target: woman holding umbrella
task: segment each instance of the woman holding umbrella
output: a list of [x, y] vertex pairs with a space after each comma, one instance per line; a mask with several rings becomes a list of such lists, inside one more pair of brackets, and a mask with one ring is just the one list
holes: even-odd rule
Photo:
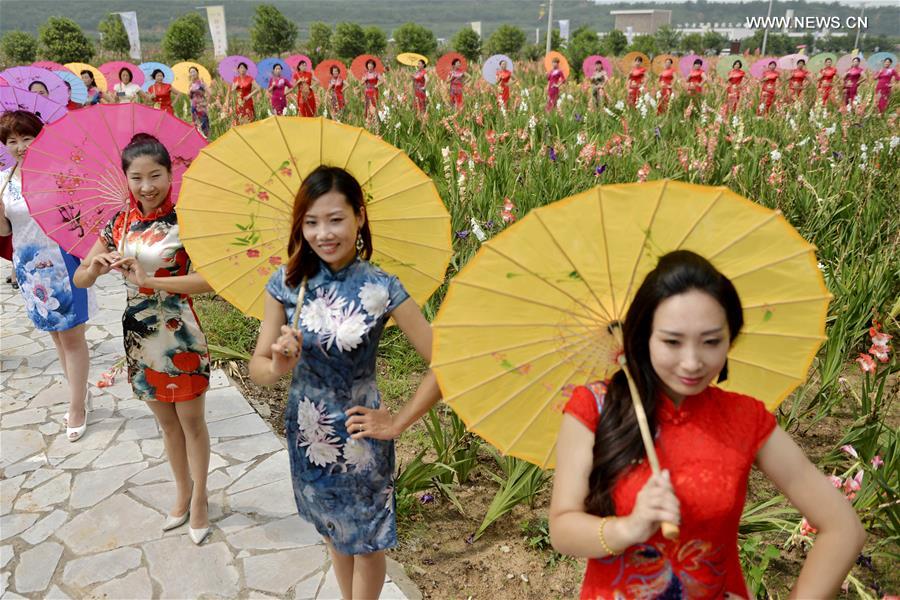
[[129, 379], [136, 397], [147, 402], [162, 429], [166, 450], [175, 479], [178, 497], [162, 530], [174, 529], [190, 521], [189, 536], [199, 546], [209, 533], [206, 481], [210, 455], [209, 436], [205, 419], [204, 401], [209, 382], [209, 357], [206, 339], [193, 310], [190, 295], [213, 291], [200, 275], [191, 271], [190, 259], [181, 243], [175, 210], [171, 196], [172, 162], [167, 148], [150, 134], [138, 133], [122, 151], [122, 167], [127, 179], [130, 197], [129, 208], [118, 212], [109, 222], [75, 274], [74, 280], [77, 287], [90, 288], [99, 276], [116, 270], [125, 276], [128, 298], [123, 321], [124, 339]]
[[385, 550], [397, 545], [394, 491], [394, 439], [430, 409], [441, 397], [433, 373], [427, 374], [412, 399], [394, 415], [382, 404], [376, 383], [375, 354], [387, 321], [391, 317], [426, 361], [431, 359], [432, 330], [419, 308], [396, 276], [388, 274], [369, 262], [373, 249], [363, 190], [354, 176], [339, 167], [319, 166], [303, 181], [295, 199], [288, 252], [291, 258], [271, 276], [266, 286], [265, 311], [250, 368], [251, 379], [259, 385], [273, 385], [289, 372], [293, 375], [285, 417], [295, 501], [300, 515], [315, 526], [328, 547], [343, 598], [378, 598], [385, 579]]
[[238, 75], [234, 78], [226, 99], [226, 105], [230, 105], [230, 97], [232, 93], [237, 92], [236, 102], [235, 123], [238, 124], [251, 123], [255, 118], [255, 110], [253, 97], [262, 91], [261, 90], [253, 77], [248, 74], [248, 67], [246, 63], [240, 62], [237, 68]]
[[[727, 356], [743, 325], [743, 309], [735, 286], [703, 257], [683, 249], [664, 255], [638, 288], [623, 322], [624, 351], [632, 382], [621, 369], [609, 381], [576, 388], [566, 405], [557, 443], [557, 459], [550, 513], [550, 533], [553, 546], [564, 554], [589, 558], [581, 598], [689, 597], [694, 598], [750, 598], [738, 556], [737, 536], [750, 470], [754, 463], [820, 531], [790, 596], [802, 598], [835, 597], [863, 545], [865, 533], [850, 503], [808, 459], [759, 400], [710, 385], [727, 377]], [[635, 389], [642, 400], [664, 469], [652, 476], [632, 399]], [[660, 534], [670, 524], [681, 526], [677, 539]]]
[[889, 104], [892, 88], [892, 82], [895, 80], [900, 80], [900, 75], [893, 66], [893, 59], [887, 56], [882, 63], [882, 68], [876, 76], [876, 92], [878, 95], [878, 107], [879, 113], [883, 114]]
[[775, 100], [779, 76], [777, 69], [777, 62], [773, 60], [767, 64], [765, 72], [763, 73], [760, 92], [760, 104], [757, 113], [759, 115], [768, 114]]
[[827, 105], [831, 100], [831, 94], [834, 84], [833, 82], [838, 70], [832, 64], [832, 60], [830, 57], [825, 59], [824, 67], [819, 71], [817, 79], [817, 87], [821, 96], [823, 106]]
[[688, 97], [695, 99], [702, 95], [703, 87], [707, 80], [706, 75], [703, 69], [703, 60], [698, 58], [692, 62], [692, 68], [688, 74], [685, 83]]
[[801, 99], [805, 88], [808, 82], [809, 72], [805, 67], [807, 62], [803, 59], [799, 59], [796, 64], [796, 68], [790, 74], [788, 82], [789, 88], [793, 96], [795, 102]]
[[110, 103], [126, 103], [135, 102], [139, 99], [151, 100], [150, 96], [143, 92], [140, 86], [133, 82], [133, 73], [128, 67], [122, 67], [118, 74], [119, 80], [107, 94], [107, 101]]
[[672, 58], [666, 58], [664, 62], [664, 67], [659, 76], [659, 93], [660, 97], [657, 109], [657, 114], [662, 114], [666, 112], [673, 92], [673, 88], [676, 71]]
[[644, 84], [647, 69], [643, 65], [643, 57], [637, 56], [634, 60], [632, 68], [629, 73], [627, 85], [628, 93], [627, 97], [629, 105], [635, 106]]
[[740, 100], [740, 96], [743, 82], [747, 74], [743, 69], [742, 60], [735, 60], [731, 70], [728, 74], [726, 91], [727, 101], [727, 113], [736, 113]]
[[374, 119], [377, 111], [378, 104], [379, 88], [382, 82], [381, 76], [376, 70], [376, 64], [375, 60], [370, 58], [365, 63], [365, 71], [363, 75], [365, 116], [366, 120]]
[[560, 67], [560, 58], [554, 57], [551, 62], [552, 67], [547, 76], [548, 83], [547, 88], [548, 100], [545, 108], [548, 112], [556, 110], [561, 86], [566, 80], [565, 74]]
[[332, 115], [339, 118], [342, 114], [345, 107], [344, 89], [345, 82], [341, 75], [341, 68], [337, 65], [332, 65], [330, 69], [330, 77], [328, 87], [328, 91], [330, 102]]
[[417, 68], [412, 77], [415, 109], [420, 115], [426, 113], [427, 103], [426, 85], [427, 83], [426, 62], [422, 59], [417, 60]]
[[[270, 93], [270, 103], [272, 108], [276, 115], [281, 116], [286, 108], [286, 90], [289, 86], [288, 80], [282, 76], [282, 65], [276, 63], [273, 67], [267, 91]], [[305, 62], [300, 63], [305, 66]]]
[[174, 111], [172, 103], [172, 96], [173, 90], [172, 85], [164, 82], [165, 74], [161, 69], [154, 69], [151, 74], [154, 82], [148, 89], [149, 96], [155, 107], [168, 113], [174, 116]]
[[463, 107], [463, 103], [464, 85], [468, 76], [466, 72], [461, 69], [461, 59], [455, 58], [451, 64], [451, 70], [448, 76], [450, 102], [459, 112]]
[[86, 70], [81, 70], [79, 74], [87, 89], [88, 93], [88, 98], [86, 104], [88, 106], [100, 103], [101, 102], [102, 94], [97, 86], [93, 72]]
[[844, 101], [844, 105], [849, 105], [855, 101], [858, 89], [860, 84], [864, 79], [864, 69], [860, 66], [861, 60], [858, 56], [851, 59], [851, 66], [845, 74], [843, 79]]
[[508, 68], [507, 61], [504, 59], [499, 61], [498, 68], [496, 72], [496, 79], [499, 91], [498, 100], [503, 107], [507, 110], [509, 109], [510, 92], [510, 84], [513, 78], [513, 74]]
[[316, 97], [312, 88], [313, 76], [312, 72], [308, 70], [308, 66], [306, 62], [302, 60], [297, 64], [297, 69], [293, 75], [294, 83], [298, 90], [298, 110], [299, 116], [308, 117], [315, 117], [317, 113]]
[[188, 91], [190, 102], [192, 121], [194, 125], [202, 134], [207, 139], [210, 133], [210, 126], [208, 114], [208, 91], [206, 86], [200, 77], [199, 71], [196, 67], [190, 66], [188, 72], [190, 83]]
[[0, 206], [0, 236], [14, 235], [13, 264], [29, 318], [37, 329], [48, 332], [52, 339], [70, 390], [69, 406], [66, 415], [66, 439], [73, 443], [83, 436], [87, 427], [87, 414], [91, 409], [91, 398], [88, 388], [89, 354], [85, 336], [85, 324], [95, 310], [94, 293], [77, 288], [73, 282], [73, 275], [79, 265], [79, 260], [66, 252], [46, 235], [30, 215], [22, 191], [20, 169], [26, 150], [44, 127], [38, 116], [26, 111], [11, 111], [0, 116], [0, 140], [18, 163], [0, 175], [0, 187], [3, 191]]

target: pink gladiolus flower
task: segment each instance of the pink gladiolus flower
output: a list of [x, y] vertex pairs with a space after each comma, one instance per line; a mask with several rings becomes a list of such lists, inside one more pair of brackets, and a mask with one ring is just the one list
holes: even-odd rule
[[807, 536], [817, 533], [817, 528], [811, 526], [807, 519], [804, 517], [801, 522], [801, 526], [800, 531], [801, 535]]
[[876, 366], [874, 361], [871, 356], [864, 354], [860, 354], [856, 360], [859, 364], [862, 371], [866, 373], [870, 373], [876, 371]]
[[834, 475], [830, 475], [829, 480], [834, 487], [838, 489], [842, 488], [843, 484], [842, 480], [838, 477]]
[[843, 451], [854, 458], [859, 458], [858, 454], [854, 447], [851, 445], [845, 445], [841, 447], [842, 452]]
[[883, 466], [884, 462], [882, 458], [878, 455], [875, 455], [871, 461], [872, 468], [876, 470], [882, 466]]
[[853, 500], [856, 496], [856, 492], [860, 491], [863, 477], [863, 471], [861, 470], [852, 478], [847, 478], [843, 483], [843, 490], [847, 496], [848, 500]]
[[879, 362], [884, 363], [888, 362], [889, 358], [889, 351], [888, 347], [884, 346], [876, 345], [872, 345], [868, 351], [868, 353], [877, 358]]
[[650, 171], [650, 167], [649, 163], [645, 163], [637, 172], [637, 180], [640, 182], [645, 182], [648, 176]]

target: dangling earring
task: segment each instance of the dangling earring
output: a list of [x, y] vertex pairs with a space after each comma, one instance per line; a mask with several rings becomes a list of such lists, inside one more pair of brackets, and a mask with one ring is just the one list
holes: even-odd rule
[[365, 244], [360, 230], [358, 233], [356, 241], [356, 250], [358, 255], [362, 254], [365, 247]]

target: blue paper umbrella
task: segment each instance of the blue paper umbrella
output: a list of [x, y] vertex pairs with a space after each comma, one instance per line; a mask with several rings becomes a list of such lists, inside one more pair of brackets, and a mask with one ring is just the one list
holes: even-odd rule
[[156, 83], [152, 75], [154, 71], [161, 70], [164, 75], [164, 83], [170, 84], [174, 82], [175, 77], [174, 73], [170, 67], [160, 62], [146, 62], [138, 65], [145, 76], [145, 80], [142, 86], [143, 91], [147, 91], [152, 84]]
[[272, 71], [275, 65], [280, 65], [282, 68], [282, 76], [291, 82], [292, 70], [285, 60], [274, 57], [261, 60], [257, 64], [257, 73], [255, 78], [260, 87], [264, 89], [268, 88], [269, 82], [272, 75]]

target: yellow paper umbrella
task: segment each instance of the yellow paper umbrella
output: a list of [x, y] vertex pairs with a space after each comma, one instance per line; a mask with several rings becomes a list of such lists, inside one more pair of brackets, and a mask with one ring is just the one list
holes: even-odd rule
[[416, 66], [419, 60], [423, 60], [427, 66], [428, 62], [428, 58], [420, 54], [409, 52], [397, 55], [396, 60], [400, 63], [407, 66]]
[[603, 186], [531, 211], [526, 217], [486, 243], [453, 280], [434, 324], [433, 367], [445, 400], [471, 429], [503, 452], [545, 467], [554, 466], [556, 438], [564, 407], [573, 387], [611, 377], [618, 368], [619, 346], [608, 325], [623, 320], [635, 292], [663, 254], [683, 248], [704, 256], [734, 283], [743, 303], [745, 327], [728, 355], [729, 377], [722, 387], [761, 399], [771, 411], [806, 377], [809, 365], [825, 337], [824, 325], [829, 298], [814, 250], [781, 215], [723, 188], [665, 181]]
[[624, 74], [629, 74], [633, 66], [634, 60], [639, 57], [642, 59], [642, 66], [647, 69], [650, 70], [652, 66], [651, 62], [647, 55], [641, 52], [633, 51], [627, 54], [619, 60], [619, 67]]
[[172, 70], [174, 74], [174, 80], [172, 85], [175, 90], [183, 94], [188, 94], [191, 82], [189, 74], [189, 69], [194, 66], [198, 71], [200, 80], [208, 87], [212, 82], [212, 78], [209, 72], [204, 66], [194, 62], [186, 61], [174, 64]]
[[322, 118], [272, 117], [265, 120], [235, 127], [202, 150], [183, 177], [178, 206], [180, 236], [196, 270], [202, 274], [216, 292], [246, 314], [262, 319], [265, 283], [278, 266], [286, 263], [294, 199], [305, 176], [322, 164], [344, 168], [358, 180], [367, 198], [367, 210], [374, 246], [372, 262], [400, 278], [409, 293], [421, 306], [442, 282], [452, 253], [449, 215], [431, 179], [400, 150], [364, 130]]
[[93, 74], [95, 83], [96, 83], [98, 88], [101, 92], [105, 92], [108, 90], [108, 86], [106, 78], [97, 68], [89, 64], [73, 62], [65, 64], [64, 66], [75, 74], [80, 76], [81, 72], [85, 70], [89, 71]]

